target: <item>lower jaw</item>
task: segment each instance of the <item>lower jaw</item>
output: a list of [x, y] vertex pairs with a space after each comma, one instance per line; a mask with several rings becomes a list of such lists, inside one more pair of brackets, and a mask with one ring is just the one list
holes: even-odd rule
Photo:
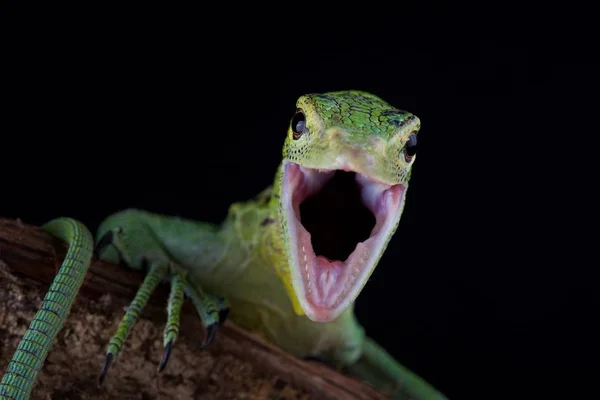
[[341, 313], [335, 309], [325, 308], [323, 307], [313, 306], [308, 309], [304, 311], [306, 315], [311, 321], [324, 323], [325, 322], [331, 322], [335, 320], [339, 317]]

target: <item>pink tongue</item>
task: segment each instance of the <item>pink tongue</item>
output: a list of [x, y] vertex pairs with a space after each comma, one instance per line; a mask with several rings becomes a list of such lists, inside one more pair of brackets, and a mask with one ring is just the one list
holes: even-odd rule
[[336, 287], [339, 286], [339, 282], [342, 282], [341, 276], [344, 269], [344, 264], [340, 261], [335, 261], [331, 262], [326, 258], [322, 256], [317, 256], [315, 260], [314, 266], [315, 284], [322, 303], [326, 306], [330, 307], [335, 299], [335, 296], [332, 295], [337, 292]]

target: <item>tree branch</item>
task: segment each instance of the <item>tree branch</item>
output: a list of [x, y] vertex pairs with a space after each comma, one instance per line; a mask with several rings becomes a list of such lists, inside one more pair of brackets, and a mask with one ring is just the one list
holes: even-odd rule
[[[382, 395], [367, 385], [345, 376], [321, 364], [297, 359], [259, 337], [240, 328], [228, 321], [220, 329], [214, 342], [204, 350], [200, 349], [204, 331], [195, 310], [186, 302], [183, 312], [181, 332], [168, 366], [160, 375], [155, 371], [162, 353], [162, 331], [165, 321], [165, 308], [168, 289], [164, 284], [152, 298], [130, 335], [121, 354], [109, 373], [103, 387], [97, 386], [97, 375], [103, 363], [105, 347], [123, 315], [123, 309], [133, 297], [143, 277], [140, 272], [93, 259], [86, 279], [69, 317], [47, 359], [34, 390], [33, 398], [48, 398], [50, 394], [65, 399], [121, 399], [188, 398], [217, 399], [223, 398], [350, 399], [384, 399]], [[30, 320], [37, 309], [66, 252], [66, 246], [39, 229], [16, 221], [0, 218], [0, 376], [4, 370]]]

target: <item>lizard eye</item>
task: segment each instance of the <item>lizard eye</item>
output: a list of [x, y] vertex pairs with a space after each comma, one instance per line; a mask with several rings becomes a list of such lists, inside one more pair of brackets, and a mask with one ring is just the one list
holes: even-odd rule
[[410, 162], [417, 151], [417, 135], [418, 134], [414, 133], [409, 136], [409, 137], [403, 149], [404, 155], [407, 162]]
[[297, 111], [293, 118], [292, 117], [291, 126], [293, 134], [293, 138], [296, 140], [299, 139], [304, 132], [306, 128], [306, 121], [304, 113], [301, 111]]

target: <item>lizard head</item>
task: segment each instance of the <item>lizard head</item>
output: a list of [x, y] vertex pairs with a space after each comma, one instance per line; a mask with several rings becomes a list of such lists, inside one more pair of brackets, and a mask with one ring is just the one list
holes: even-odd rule
[[352, 304], [371, 275], [398, 225], [403, 208], [412, 166], [416, 157], [417, 133], [420, 127], [420, 120], [410, 113], [395, 108], [379, 98], [367, 93], [354, 91], [304, 95], [297, 100], [296, 111], [291, 119], [283, 151], [283, 160], [276, 184], [288, 266], [285, 272], [286, 287], [297, 314], [304, 314], [313, 321], [332, 321]]

